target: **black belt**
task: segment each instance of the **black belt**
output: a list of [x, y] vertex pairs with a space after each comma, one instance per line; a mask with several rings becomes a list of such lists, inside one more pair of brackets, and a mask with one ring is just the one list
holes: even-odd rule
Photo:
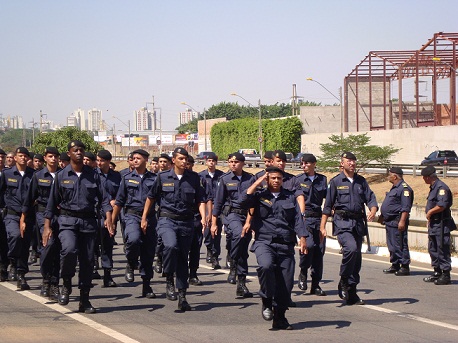
[[313, 211], [307, 212], [306, 210], [305, 215], [306, 219], [308, 217], [312, 217], [317, 218], [322, 216], [322, 213], [320, 212], [311, 212]]
[[132, 214], [142, 217], [143, 213], [143, 210], [136, 210], [131, 208], [127, 208], [125, 211], [125, 214]]
[[17, 212], [11, 209], [7, 208], [6, 210], [6, 214], [9, 215], [21, 216], [22, 214], [22, 212]]
[[159, 213], [159, 217], [164, 217], [180, 221], [189, 221], [194, 219], [194, 214], [183, 215], [179, 215], [167, 212], [162, 211]]
[[341, 216], [342, 218], [347, 219], [362, 219], [363, 217], [363, 213], [359, 213], [347, 211], [341, 210], [335, 210], [335, 214], [337, 214]]
[[60, 211], [60, 215], [79, 218], [81, 219], [85, 219], [96, 218], [96, 213], [94, 212], [81, 212], [68, 210], [62, 209]]
[[38, 203], [36, 207], [37, 212], [44, 212], [46, 209], [46, 205], [43, 205]]
[[232, 213], [234, 213], [242, 215], [247, 215], [248, 211], [244, 209], [231, 208], [229, 212]]

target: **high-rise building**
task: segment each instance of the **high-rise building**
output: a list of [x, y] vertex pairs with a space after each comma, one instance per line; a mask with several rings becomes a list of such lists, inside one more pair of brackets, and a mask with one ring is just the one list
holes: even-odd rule
[[193, 120], [194, 119], [198, 118], [199, 113], [192, 110], [193, 109], [188, 108], [187, 107], [185, 112], [180, 112], [180, 125], [185, 124]]
[[134, 112], [135, 122], [135, 130], [138, 131], [142, 131], [153, 130], [153, 117], [151, 112], [145, 107], [144, 107], [139, 110]]
[[87, 126], [87, 123], [85, 117], [85, 111], [80, 108], [78, 108], [78, 109], [73, 112], [75, 113], [73, 113], [76, 118], [77, 122], [77, 124], [76, 126], [82, 130], [86, 130]]
[[72, 113], [71, 115], [67, 117], [67, 127], [78, 127], [78, 120], [76, 116]]
[[101, 130], [102, 122], [103, 118], [102, 117], [102, 111], [95, 108], [92, 109], [88, 111], [87, 120], [87, 125], [86, 130], [91, 131], [97, 131]]

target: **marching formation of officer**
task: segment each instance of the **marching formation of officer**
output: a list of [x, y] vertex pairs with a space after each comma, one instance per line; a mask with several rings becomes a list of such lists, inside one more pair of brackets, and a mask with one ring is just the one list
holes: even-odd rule
[[[266, 151], [263, 159], [267, 168], [254, 176], [244, 170], [245, 157], [238, 152], [228, 155], [229, 172], [224, 173], [216, 168], [218, 157], [212, 152], [206, 158], [206, 169], [198, 174], [192, 170], [194, 160], [184, 148], [175, 148], [172, 158], [163, 153], [148, 166], [149, 153], [142, 149], [133, 150], [128, 157], [129, 167], [117, 173], [110, 166], [112, 154], [103, 149], [95, 155], [86, 151], [83, 142], [72, 140], [67, 147], [68, 152], [60, 154], [55, 147], [49, 147], [37, 157], [36, 170], [27, 166], [30, 154], [25, 147], [16, 148], [10, 167], [5, 165], [6, 153], [0, 148], [0, 281], [16, 281], [18, 290], [30, 290], [26, 277], [31, 237], [36, 227], [42, 279], [40, 295], [63, 305], [68, 305], [72, 288], [72, 279], [79, 263], [78, 286], [80, 290], [79, 312], [96, 313], [89, 300], [96, 254], [99, 249], [103, 268], [103, 287], [117, 287], [112, 277], [114, 236], [119, 218], [126, 256], [125, 281], [133, 283], [137, 269], [142, 279], [142, 297], [156, 298], [151, 286], [154, 270], [166, 279], [165, 292], [167, 300], [178, 300], [178, 309], [185, 312], [193, 309], [186, 298], [188, 285], [203, 285], [197, 276], [202, 242], [207, 248], [206, 261], [215, 269], [220, 269], [221, 235], [224, 228], [228, 253], [227, 263], [230, 268], [228, 282], [236, 285], [236, 296], [243, 298], [253, 297], [246, 284], [249, 250], [256, 255], [263, 318], [272, 322], [272, 329], [289, 330], [293, 328], [285, 317], [286, 310], [295, 305], [291, 300], [295, 268], [294, 248], [298, 243], [300, 255], [298, 288], [307, 291], [307, 279], [310, 268], [311, 284], [310, 294], [325, 296], [326, 292], [320, 288], [326, 244], [326, 222], [332, 217], [332, 230], [343, 250], [338, 293], [346, 305], [365, 305], [357, 293], [362, 262], [361, 246], [368, 231], [367, 222], [373, 220], [378, 209], [375, 196], [364, 177], [356, 173], [356, 156], [348, 151], [341, 155], [341, 172], [328, 182], [325, 176], [316, 172], [317, 158], [312, 154], [304, 154], [301, 159], [303, 173], [296, 176], [285, 171], [286, 155], [282, 150]], [[437, 178], [435, 167], [429, 166], [422, 170], [423, 181], [430, 186], [426, 207], [430, 253], [434, 273], [423, 280], [438, 285], [451, 284], [450, 232], [457, 228], [451, 215], [452, 193], [446, 184]], [[407, 236], [409, 217], [414, 198], [414, 191], [403, 179], [403, 169], [394, 167], [389, 170], [388, 180], [392, 185], [381, 206], [379, 221], [385, 225], [391, 265], [384, 273], [405, 276], [410, 274], [410, 258]], [[254, 244], [248, 248], [254, 232]], [[153, 268], [155, 252], [157, 265]], [[59, 278], [63, 281], [59, 290]]]

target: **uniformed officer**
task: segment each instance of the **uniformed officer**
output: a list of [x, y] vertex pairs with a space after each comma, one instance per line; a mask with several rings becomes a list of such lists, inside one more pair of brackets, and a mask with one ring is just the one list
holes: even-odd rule
[[14, 166], [15, 164], [16, 163], [14, 158], [15, 154], [14, 152], [8, 152], [6, 156], [5, 168], [10, 168]]
[[307, 279], [308, 269], [311, 268], [311, 277], [312, 279], [310, 293], [319, 296], [326, 296], [326, 293], [321, 288], [319, 284], [322, 279], [323, 271], [323, 258], [325, 253], [326, 243], [326, 238], [320, 239], [320, 227], [323, 201], [326, 196], [327, 188], [327, 177], [315, 171], [317, 162], [316, 157], [312, 154], [304, 154], [301, 159], [303, 174], [297, 176], [297, 182], [300, 188], [299, 193], [303, 195], [305, 199], [305, 207], [301, 209], [301, 213], [304, 218], [306, 227], [311, 234], [313, 238], [314, 245], [306, 255], [300, 255], [300, 270], [298, 286], [301, 290], [307, 290]]
[[43, 235], [43, 246], [47, 246], [49, 239], [52, 235], [51, 221], [54, 216], [58, 216], [59, 234], [59, 239], [61, 243], [61, 269], [60, 273], [63, 280], [63, 284], [58, 300], [60, 305], [67, 305], [72, 291], [71, 279], [75, 275], [77, 260], [79, 264], [79, 279], [78, 283], [80, 290], [79, 312], [90, 313], [95, 313], [96, 311], [89, 301], [89, 293], [92, 286], [92, 274], [94, 262], [94, 253], [96, 234], [98, 230], [97, 217], [97, 206], [101, 207], [105, 213], [106, 217], [105, 225], [108, 230], [112, 230], [111, 215], [112, 210], [98, 174], [94, 169], [83, 164], [85, 146], [81, 141], [73, 140], [67, 145], [70, 164], [55, 176], [45, 214], [45, 221]]
[[[7, 252], [8, 254], [8, 247], [6, 229], [4, 223], [4, 216], [5, 208], [4, 200], [3, 196], [0, 196], [0, 282], [8, 281], [8, 271], [7, 271], [9, 263], [8, 257]], [[0, 177], [3, 172], [5, 168], [6, 154], [4, 150], [0, 148]]]
[[[121, 182], [121, 177], [120, 173], [115, 171], [110, 168], [110, 164], [112, 157], [111, 153], [107, 150], [100, 150], [97, 154], [96, 162], [98, 166], [97, 171], [101, 180], [102, 185], [105, 189], [111, 205], [114, 208], [116, 196]], [[104, 226], [105, 214], [100, 210], [99, 223], [100, 242], [101, 250], [101, 264], [104, 272], [103, 279], [103, 287], [116, 287], [117, 285], [112, 278], [111, 271], [113, 267], [113, 254], [114, 236], [117, 232], [115, 231], [112, 237], [107, 229]], [[114, 227], [116, 228], [116, 223], [112, 219]]]
[[[285, 171], [285, 169], [287, 161], [286, 153], [284, 151], [280, 150], [275, 150], [273, 153], [273, 163], [272, 165], [277, 167], [281, 169], [283, 171], [284, 175], [283, 184], [283, 188], [288, 189], [294, 192], [298, 191], [297, 179], [296, 181], [296, 176], [292, 174]], [[302, 200], [297, 199], [299, 203], [299, 205], [301, 200], [303, 205], [304, 204], [304, 200], [303, 196], [301, 196]]]
[[144, 208], [142, 220], [142, 228], [147, 228], [151, 206], [157, 201], [160, 208], [158, 216], [157, 231], [161, 238], [164, 246], [163, 255], [163, 267], [167, 282], [166, 291], [166, 297], [170, 300], [176, 300], [174, 280], [174, 273], [176, 273], [176, 283], [179, 293], [178, 310], [189, 311], [191, 307], [186, 298], [186, 291], [188, 287], [188, 256], [194, 228], [194, 212], [197, 205], [202, 219], [202, 227], [206, 227], [205, 218], [205, 192], [200, 178], [197, 173], [187, 170], [188, 151], [180, 147], [174, 150], [172, 159], [174, 165], [172, 169], [160, 173], [148, 195]]
[[13, 167], [3, 170], [0, 181], [0, 194], [3, 194], [4, 198], [6, 213], [4, 220], [7, 234], [8, 250], [8, 257], [10, 260], [10, 272], [8, 277], [10, 281], [17, 281], [17, 290], [27, 290], [30, 288], [24, 276], [29, 272], [28, 261], [30, 242], [35, 217], [32, 210], [26, 218], [28, 229], [21, 233], [20, 228], [20, 218], [22, 211], [22, 205], [26, 196], [31, 179], [34, 172], [32, 168], [27, 167], [27, 162], [29, 158], [29, 151], [24, 147], [20, 147], [16, 149], [14, 159], [16, 164]]
[[134, 170], [133, 159], [133, 154], [130, 152], [127, 157], [128, 167], [124, 169], [120, 170], [121, 177], [129, 173]]
[[[40, 238], [43, 233], [45, 220], [44, 215], [51, 191], [51, 187], [55, 176], [58, 171], [58, 165], [59, 151], [54, 147], [46, 147], [45, 152], [44, 159], [47, 165], [42, 169], [34, 173], [25, 199], [21, 208], [22, 213], [20, 221], [21, 232], [27, 229], [27, 223], [26, 218], [35, 211], [36, 215], [36, 224]], [[58, 227], [57, 218], [53, 218], [51, 223], [52, 235], [48, 241], [47, 245], [41, 249], [40, 260], [40, 269], [42, 276], [42, 283], [40, 295], [54, 301], [58, 301], [59, 290], [58, 286], [59, 282], [60, 260], [60, 243], [58, 239]]]
[[[240, 197], [243, 191], [252, 185], [255, 180], [253, 175], [243, 170], [245, 158], [241, 153], [236, 152], [229, 155], [228, 164], [229, 162], [230, 171], [222, 175], [219, 180], [217, 186], [212, 215], [212, 225], [211, 230], [212, 236], [216, 236], [218, 228], [217, 219], [223, 213], [223, 224], [225, 225], [227, 238], [230, 242], [230, 256], [232, 261], [228, 278], [228, 282], [232, 284], [237, 283], [236, 296], [250, 299], [253, 295], [246, 285], [246, 278], [248, 271], [248, 245], [251, 239], [251, 233], [242, 236], [243, 228], [247, 219], [248, 210], [240, 205]], [[234, 277], [237, 275], [237, 282]]]
[[153, 270], [152, 266], [154, 257], [154, 252], [156, 244], [156, 230], [155, 232], [156, 221], [155, 212], [151, 211], [148, 216], [148, 225], [141, 227], [141, 220], [143, 212], [143, 207], [156, 178], [156, 175], [147, 170], [147, 164], [149, 153], [142, 149], [137, 149], [132, 152], [134, 170], [123, 176], [116, 198], [115, 205], [113, 211], [113, 219], [116, 220], [118, 215], [122, 208], [124, 208], [124, 217], [125, 227], [124, 232], [127, 263], [125, 273], [125, 278], [127, 282], [134, 282], [134, 270], [138, 268], [142, 279], [142, 296], [148, 298], [155, 298], [156, 296], [151, 287], [150, 282], [153, 277]]
[[159, 163], [159, 157], [155, 156], [157, 157], [153, 157], [150, 164], [150, 172], [157, 174], [159, 171], [159, 166], [158, 161]]
[[421, 174], [425, 183], [431, 186], [428, 196], [425, 210], [428, 223], [428, 230], [429, 242], [428, 249], [431, 259], [431, 263], [434, 269], [434, 273], [430, 276], [423, 279], [426, 282], [433, 282], [437, 285], [446, 285], [451, 284], [451, 279], [450, 275], [451, 267], [451, 261], [450, 246], [451, 242], [450, 235], [451, 231], [456, 230], [456, 225], [451, 215], [451, 207], [453, 203], [453, 196], [451, 191], [447, 185], [442, 181], [438, 179], [435, 167], [428, 166], [422, 170]]
[[[263, 158], [264, 162], [265, 168], [272, 166], [274, 157], [273, 154], [275, 152], [271, 151], [265, 151]], [[255, 174], [255, 178], [256, 180], [265, 174], [265, 169], [263, 169]]]
[[[249, 204], [253, 215], [249, 217], [243, 229], [242, 236], [251, 230], [255, 231], [255, 240], [251, 249], [256, 255], [258, 265], [257, 270], [260, 286], [260, 295], [262, 299], [262, 317], [266, 320], [273, 320], [272, 329], [278, 329], [289, 330], [293, 329], [286, 318], [285, 313], [291, 301], [291, 292], [293, 287], [295, 262], [294, 255], [294, 247], [297, 242], [296, 236], [300, 238], [300, 250], [302, 254], [307, 253], [307, 245], [306, 238], [311, 236], [305, 227], [294, 193], [282, 187], [283, 177], [283, 171], [277, 167], [267, 167], [265, 175], [255, 181], [242, 195], [241, 205]], [[267, 187], [256, 191], [263, 181], [267, 182]]]
[[39, 170], [43, 169], [45, 161], [44, 158], [45, 157], [41, 154], [35, 154], [33, 158], [33, 169], [35, 170]]
[[221, 240], [222, 224], [221, 217], [217, 217], [217, 233], [213, 238], [210, 231], [211, 223], [211, 219], [213, 208], [213, 204], [216, 193], [216, 188], [218, 180], [223, 174], [223, 172], [216, 168], [218, 157], [214, 152], [209, 152], [205, 161], [207, 168], [199, 173], [199, 176], [203, 179], [206, 186], [207, 201], [206, 220], [208, 224], [204, 232], [204, 243], [207, 249], [207, 253], [206, 262], [211, 264], [212, 268], [216, 270], [221, 268], [219, 261], [219, 257], [221, 253]]
[[370, 210], [367, 216], [367, 221], [372, 221], [378, 209], [377, 202], [374, 194], [370, 188], [365, 178], [356, 173], [356, 156], [350, 152], [344, 152], [341, 156], [341, 164], [344, 170], [330, 181], [328, 188], [320, 226], [321, 240], [326, 236], [326, 223], [328, 218], [334, 210], [333, 219], [333, 235], [337, 237], [338, 241], [342, 247], [342, 261], [340, 269], [339, 296], [346, 301], [346, 305], [363, 305], [364, 301], [357, 296], [357, 286], [360, 281], [360, 272], [362, 261], [361, 247], [362, 247], [363, 236], [367, 234], [367, 225], [365, 211], [365, 204]]
[[388, 180], [393, 186], [387, 194], [381, 206], [381, 218], [378, 220], [384, 222], [386, 227], [386, 240], [390, 256], [391, 267], [382, 271], [386, 274], [394, 273], [397, 276], [405, 276], [410, 275], [410, 256], [408, 244], [408, 232], [409, 216], [412, 206], [414, 198], [414, 193], [410, 186], [403, 180], [403, 170], [398, 167], [393, 167], [389, 169]]
[[70, 164], [70, 158], [66, 152], [62, 152], [59, 157], [59, 166], [62, 170], [63, 169], [68, 165]]

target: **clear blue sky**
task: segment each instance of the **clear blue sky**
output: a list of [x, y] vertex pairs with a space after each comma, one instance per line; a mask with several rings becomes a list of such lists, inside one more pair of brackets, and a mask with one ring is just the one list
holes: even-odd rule
[[389, 0], [379, 1], [336, 1], [287, 0], [241, 1], [193, 0], [186, 1], [46, 0], [0, 0], [0, 114], [23, 117], [25, 121], [38, 120], [40, 109], [57, 123], [65, 123], [65, 118], [79, 107], [85, 110], [95, 107], [106, 111], [104, 117], [110, 125], [115, 122], [111, 115], [133, 120], [132, 113], [155, 98], [155, 106], [162, 108], [163, 129], [174, 129], [178, 124], [178, 113], [186, 108], [180, 102], [185, 101], [199, 111], [221, 102], [242, 101], [229, 94], [235, 91], [254, 104], [260, 99], [262, 103], [288, 102], [292, 94], [292, 83], [297, 84], [298, 94], [307, 100], [331, 104], [337, 102], [315, 83], [305, 79], [312, 76], [337, 95], [345, 76], [372, 50], [418, 49], [436, 32], [458, 32], [457, 19], [458, 1]]

